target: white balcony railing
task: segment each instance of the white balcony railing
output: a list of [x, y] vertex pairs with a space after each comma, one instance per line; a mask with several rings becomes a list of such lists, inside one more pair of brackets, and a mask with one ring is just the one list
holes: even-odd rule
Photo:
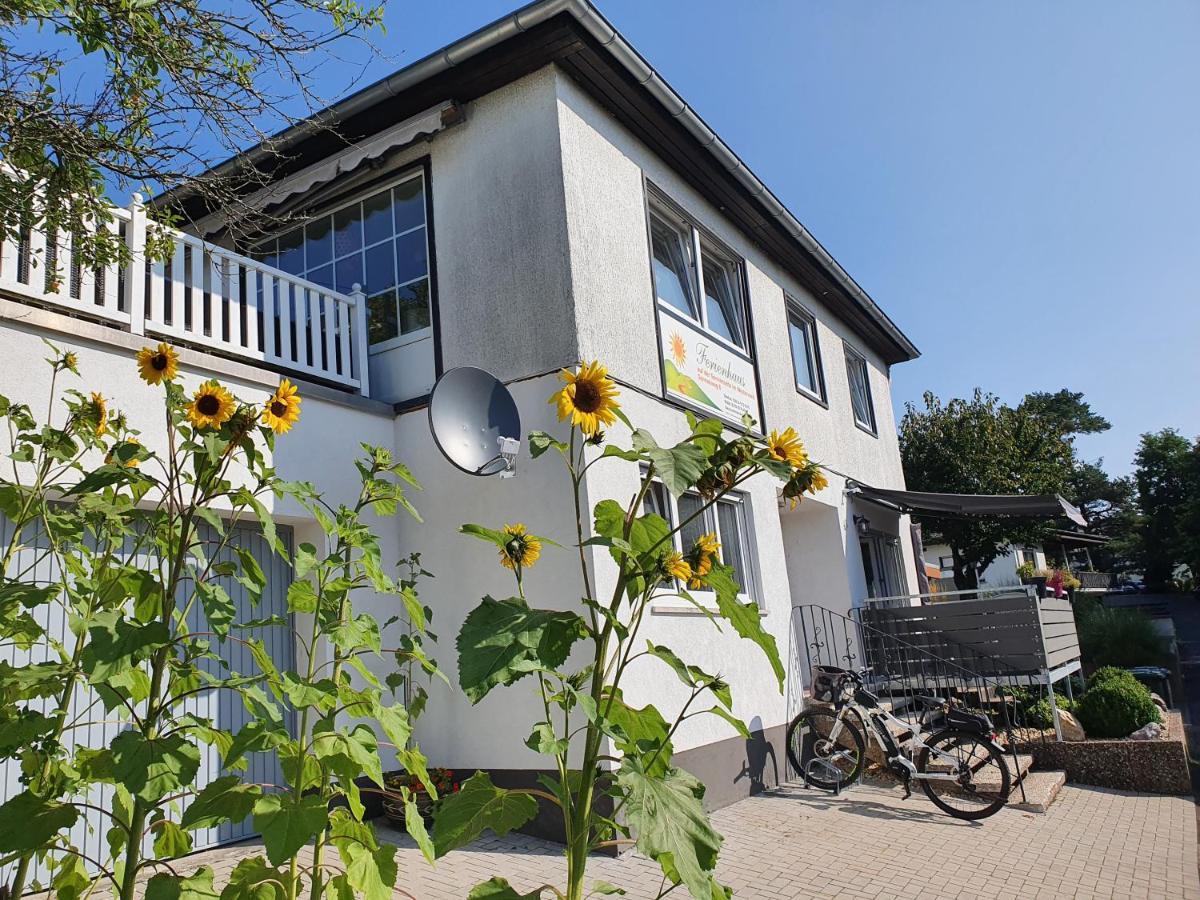
[[360, 290], [345, 295], [172, 229], [167, 231], [175, 246], [166, 261], [146, 261], [147, 218], [139, 195], [128, 209], [114, 208], [114, 220], [107, 225], [129, 248], [129, 264], [83, 267], [72, 252], [70, 233], [51, 237], [36, 227], [0, 243], [0, 292], [111, 323], [132, 333], [159, 337], [369, 394], [365, 297]]

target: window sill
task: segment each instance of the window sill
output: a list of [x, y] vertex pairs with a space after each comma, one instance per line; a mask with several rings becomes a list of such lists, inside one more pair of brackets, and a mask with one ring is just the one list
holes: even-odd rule
[[[714, 615], [719, 615], [719, 610], [711, 593], [692, 593], [702, 609], [682, 599], [664, 599], [651, 601], [650, 608], [650, 614], [657, 616], [703, 616], [707, 613]], [[738, 595], [741, 603], [754, 602], [748, 595]], [[760, 606], [759, 612], [761, 618], [767, 616], [767, 611]]]
[[369, 355], [373, 355], [413, 344], [432, 336], [432, 327], [427, 327], [416, 331], [412, 332], [371, 345], [368, 351]]
[[825, 398], [818, 394], [798, 384], [794, 384], [797, 393], [817, 404], [823, 408], [828, 409], [829, 405]]
[[877, 430], [870, 427], [855, 419], [855, 426], [861, 431], [873, 437], [878, 438], [878, 434]]

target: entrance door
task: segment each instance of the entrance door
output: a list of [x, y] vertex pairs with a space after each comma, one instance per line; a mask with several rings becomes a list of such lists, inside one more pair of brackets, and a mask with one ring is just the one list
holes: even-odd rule
[[899, 595], [903, 592], [898, 555], [898, 541], [895, 537], [873, 532], [859, 538], [861, 556], [867, 591], [866, 597], [872, 599]]

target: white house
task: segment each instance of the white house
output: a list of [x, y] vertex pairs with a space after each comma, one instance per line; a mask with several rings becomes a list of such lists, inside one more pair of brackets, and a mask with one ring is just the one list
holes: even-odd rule
[[[598, 358], [620, 384], [624, 410], [665, 443], [684, 435], [686, 408], [736, 421], [747, 411], [766, 429], [795, 426], [813, 457], [829, 466], [830, 487], [790, 511], [765, 475], [720, 510], [713, 527], [783, 652], [796, 652], [790, 624], [794, 604], [818, 604], [843, 613], [869, 595], [916, 593], [916, 564], [907, 516], [849, 497], [847, 479], [886, 488], [904, 488], [890, 393], [890, 367], [918, 356], [912, 343], [735, 154], [586, 0], [540, 0], [338, 103], [327, 112], [349, 143], [301, 128], [280, 136], [288, 161], [267, 159], [273, 184], [246, 204], [300, 215], [305, 223], [280, 234], [263, 230], [234, 247], [225, 212], [178, 195], [193, 222], [171, 262], [153, 265], [149, 279], [76, 277], [68, 286], [46, 285], [29, 262], [42, 249], [36, 234], [0, 255], [0, 394], [44, 397], [43, 336], [77, 352], [80, 366], [153, 442], [160, 433], [151, 389], [137, 379], [131, 355], [153, 338], [178, 344], [188, 384], [216, 376], [247, 396], [270, 391], [282, 373], [300, 383], [304, 416], [274, 455], [282, 477], [310, 480], [337, 500], [354, 486], [353, 458], [361, 441], [392, 446], [425, 486], [413, 499], [426, 521], [381, 521], [382, 544], [396, 560], [415, 550], [436, 577], [421, 588], [443, 642], [435, 655], [453, 672], [453, 635], [482, 595], [509, 588], [492, 550], [456, 532], [461, 523], [525, 522], [532, 532], [568, 540], [573, 533], [562, 470], [522, 453], [514, 480], [476, 478], [453, 469], [436, 450], [427, 425], [427, 398], [440, 372], [465, 364], [487, 368], [511, 387], [527, 429], [561, 430], [547, 401], [561, 368]], [[709, 802], [717, 807], [785, 776], [785, 724], [798, 706], [801, 673], [792, 670], [784, 697], [758, 649], [680, 605], [656, 606], [650, 633], [731, 682], [738, 712], [756, 732], [749, 745], [717, 718], [690, 719], [675, 738], [678, 762], [709, 783]], [[534, 693], [520, 686], [494, 692], [476, 707], [454, 690], [436, 689], [416, 737], [434, 765], [492, 770], [500, 783], [528, 781], [545, 762], [522, 743], [537, 715]], [[533, 605], [570, 605], [577, 573], [573, 553], [547, 549], [526, 582]], [[647, 661], [625, 688], [627, 699], [671, 710], [683, 690]], [[588, 500], [629, 497], [637, 472], [597, 465], [586, 481]], [[298, 542], [318, 534], [297, 508], [282, 502], [274, 512]], [[214, 272], [203, 291], [228, 314], [201, 314], [202, 269]], [[291, 291], [291, 304], [262, 304], [273, 283]], [[601, 579], [615, 576], [605, 552], [592, 558]], [[134, 206], [124, 227], [135, 242], [141, 211]], [[237, 222], [237, 235], [255, 232], [253, 218]]]
[[[1021, 585], [1018, 567], [1030, 563], [1035, 570], [1046, 570], [1047, 558], [1042, 546], [1038, 544], [1018, 547], [1008, 546], [997, 558], [978, 574], [978, 583], [982, 586], [998, 588]], [[946, 544], [931, 543], [923, 546], [924, 560], [939, 569], [946, 590], [953, 590], [953, 560], [951, 548]]]

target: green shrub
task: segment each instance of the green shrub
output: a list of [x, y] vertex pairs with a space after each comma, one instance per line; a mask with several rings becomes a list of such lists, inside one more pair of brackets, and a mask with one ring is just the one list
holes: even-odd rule
[[[1027, 727], [1044, 729], [1053, 727], [1053, 712], [1049, 702], [1045, 697], [1030, 703], [1022, 710], [1024, 723]], [[1055, 700], [1059, 711], [1073, 712], [1077, 709], [1077, 704], [1065, 696], [1056, 692]]]
[[1160, 712], [1150, 696], [1149, 690], [1135, 679], [1111, 676], [1090, 685], [1080, 702], [1077, 711], [1080, 722], [1090, 737], [1103, 738], [1114, 738], [1125, 737], [1150, 722], [1161, 722]]
[[1147, 616], [1136, 610], [1100, 607], [1085, 611], [1081, 610], [1077, 616], [1077, 626], [1082, 657], [1084, 661], [1100, 666], [1131, 667], [1145, 665], [1162, 665], [1166, 656], [1166, 645]]
[[1115, 666], [1104, 666], [1092, 674], [1087, 682], [1088, 689], [1112, 680], [1122, 680], [1126, 682], [1131, 682], [1138, 683], [1136, 677], [1126, 669]]

